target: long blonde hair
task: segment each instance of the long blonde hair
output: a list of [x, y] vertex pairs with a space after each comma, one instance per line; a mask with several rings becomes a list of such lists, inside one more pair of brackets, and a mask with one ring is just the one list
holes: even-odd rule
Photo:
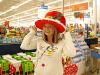
[[[61, 41], [60, 35], [56, 27], [54, 25], [54, 31], [53, 38], [52, 39], [53, 43], [57, 44], [60, 39]], [[48, 41], [47, 36], [44, 32], [44, 27], [43, 29], [42, 34], [42, 38], [46, 43]]]

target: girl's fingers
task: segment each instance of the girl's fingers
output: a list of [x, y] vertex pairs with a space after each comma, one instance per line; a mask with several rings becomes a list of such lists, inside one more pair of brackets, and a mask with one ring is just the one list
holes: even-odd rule
[[35, 25], [31, 28], [36, 31], [37, 31], [37, 27]]

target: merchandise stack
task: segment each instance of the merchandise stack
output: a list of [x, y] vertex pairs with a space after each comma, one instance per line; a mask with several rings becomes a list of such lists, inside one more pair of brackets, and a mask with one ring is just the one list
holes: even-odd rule
[[71, 57], [72, 62], [76, 64], [78, 68], [78, 71], [76, 75], [80, 75], [84, 73], [85, 64], [85, 60], [87, 60], [85, 57], [85, 56], [87, 53], [87, 51], [84, 55], [84, 49], [89, 49], [89, 46], [88, 48], [86, 41], [85, 43], [84, 39], [80, 38], [81, 39], [73, 39], [73, 42], [75, 46], [76, 50], [76, 56], [75, 57]]
[[78, 71], [78, 68], [76, 64], [71, 61], [70, 57], [67, 56], [67, 57], [63, 55], [62, 59], [63, 69], [63, 75], [76, 75]]
[[16, 30], [9, 30], [9, 37], [12, 38], [16, 36]]
[[[30, 53], [17, 53], [19, 54], [9, 55], [2, 55], [2, 57], [0, 57], [0, 74], [3, 75], [33, 75], [34, 73], [34, 68], [35, 66], [32, 58], [35, 58], [36, 54]], [[28, 58], [30, 59], [25, 59]]]
[[10, 38], [11, 37], [0, 38], [0, 43], [11, 43], [9, 44], [14, 43], [20, 43], [24, 40], [23, 39], [22, 37], [18, 37], [14, 36], [16, 37]]
[[0, 56], [0, 75], [9, 75], [9, 61], [4, 59]]

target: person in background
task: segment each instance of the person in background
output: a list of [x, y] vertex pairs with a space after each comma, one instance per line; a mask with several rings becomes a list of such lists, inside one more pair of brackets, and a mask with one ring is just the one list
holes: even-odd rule
[[[64, 29], [66, 29], [65, 24], [66, 26], [66, 20], [62, 13], [55, 11], [51, 11], [53, 12], [48, 12], [45, 16], [45, 18], [37, 20], [36, 22], [35, 20], [35, 25], [33, 26], [31, 31], [26, 35], [20, 47], [21, 49], [28, 50], [37, 49], [36, 51], [37, 55], [36, 53], [37, 58], [34, 70], [34, 75], [63, 75], [63, 71], [62, 58], [62, 54], [66, 55], [64, 56], [74, 57], [76, 54], [76, 50], [72, 41], [72, 39], [70, 35], [70, 32], [67, 30]], [[37, 32], [37, 28], [41, 29], [42, 31], [42, 37], [39, 37], [35, 39], [32, 39], [36, 33]], [[59, 34], [64, 32], [65, 31], [65, 40], [61, 39], [60, 40], [60, 36]]]
[[83, 28], [82, 30], [81, 28], [80, 33], [79, 32], [77, 36], [81, 35], [82, 37], [83, 35]]
[[6, 30], [6, 26], [2, 25], [0, 27], [0, 37], [3, 38], [7, 36]]

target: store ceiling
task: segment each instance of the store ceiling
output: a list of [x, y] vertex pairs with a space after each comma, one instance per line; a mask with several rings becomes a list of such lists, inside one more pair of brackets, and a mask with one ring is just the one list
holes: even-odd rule
[[[60, 2], [63, 0], [2, 0], [2, 2], [0, 2], [0, 24], [2, 24], [5, 20], [9, 20], [10, 22], [10, 24], [16, 24], [17, 26], [18, 22], [29, 25], [33, 23], [34, 21], [34, 19], [36, 19], [38, 15], [38, 5], [39, 7], [42, 3], [42, 2], [46, 5], [52, 7], [50, 9], [58, 7], [61, 7], [62, 3]], [[78, 3], [84, 1], [89, 1], [89, 7], [91, 7], [92, 9], [93, 5], [93, 0], [64, 0], [64, 5], [70, 5], [70, 2], [68, 1], [71, 1], [71, 4]], [[18, 18], [19, 16], [19, 20]]]

